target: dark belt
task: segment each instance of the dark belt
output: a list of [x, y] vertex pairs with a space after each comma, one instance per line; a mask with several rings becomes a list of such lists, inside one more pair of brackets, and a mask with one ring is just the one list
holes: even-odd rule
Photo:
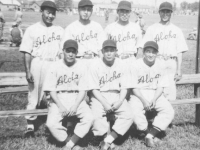
[[57, 93], [78, 93], [80, 92], [76, 90], [73, 90], [69, 91], [57, 91]]

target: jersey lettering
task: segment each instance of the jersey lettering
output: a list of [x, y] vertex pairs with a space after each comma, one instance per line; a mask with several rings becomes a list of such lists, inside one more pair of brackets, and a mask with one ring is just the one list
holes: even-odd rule
[[153, 79], [157, 79], [162, 75], [158, 74], [156, 74], [156, 75], [154, 78], [150, 78], [148, 74], [145, 75], [147, 76], [141, 76], [138, 80], [138, 84], [143, 83], [151, 83], [155, 80]]
[[118, 73], [117, 75], [116, 71], [114, 71], [112, 77], [108, 78], [107, 74], [104, 76], [100, 78], [99, 85], [101, 87], [107, 83], [109, 82], [113, 82], [115, 80], [120, 78], [121, 77], [121, 73]]
[[165, 35], [164, 36], [163, 32], [160, 32], [160, 34], [157, 34], [154, 40], [156, 41], [154, 42], [159, 42], [161, 40], [166, 40], [172, 38], [176, 38], [176, 34], [172, 34], [172, 32], [170, 29], [169, 34]]
[[61, 39], [60, 35], [58, 35], [56, 36], [54, 32], [52, 32], [52, 36], [50, 37], [46, 37], [46, 35], [43, 35], [41, 39], [41, 37], [38, 37], [35, 43], [34, 47], [38, 48], [40, 46], [43, 44], [49, 43], [57, 40], [60, 41]]
[[74, 74], [74, 73], [73, 71], [71, 77], [69, 77], [66, 75], [60, 76], [58, 80], [57, 85], [61, 85], [65, 83], [70, 83], [75, 80], [77, 80], [79, 76], [77, 75], [79, 74]]
[[136, 35], [134, 34], [130, 35], [130, 32], [127, 32], [127, 35], [123, 37], [122, 36], [121, 34], [120, 34], [116, 36], [109, 34], [108, 38], [117, 42], [122, 42], [127, 41], [133, 39], [137, 40], [136, 39]]
[[77, 35], [75, 39], [76, 41], [80, 43], [82, 41], [87, 41], [94, 38], [97, 38], [97, 33], [94, 33], [94, 35], [92, 30], [90, 30], [90, 34], [89, 35], [85, 35], [85, 33], [81, 33], [81, 35]]

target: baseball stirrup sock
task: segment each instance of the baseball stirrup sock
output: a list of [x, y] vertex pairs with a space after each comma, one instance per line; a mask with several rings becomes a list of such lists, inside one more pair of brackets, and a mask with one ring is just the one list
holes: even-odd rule
[[161, 133], [161, 129], [157, 127], [153, 126], [150, 130], [149, 133], [153, 135], [155, 137], [160, 131]]

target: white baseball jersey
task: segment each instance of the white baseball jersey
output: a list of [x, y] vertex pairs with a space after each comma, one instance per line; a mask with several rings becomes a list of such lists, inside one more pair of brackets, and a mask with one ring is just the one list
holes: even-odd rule
[[147, 29], [146, 33], [143, 39], [143, 44], [144, 44], [148, 41], [154, 41], [158, 44], [159, 48], [159, 54], [163, 55], [172, 56], [177, 56], [178, 53], [184, 52], [188, 50], [188, 47], [184, 38], [184, 36], [180, 28], [171, 23], [167, 25], [163, 25], [160, 23], [155, 23]]
[[99, 59], [96, 61], [90, 66], [89, 73], [89, 89], [99, 89], [100, 91], [104, 91], [115, 90], [120, 91], [120, 89], [125, 89], [129, 87], [129, 83], [128, 80], [130, 77], [128, 79], [128, 75], [127, 73], [128, 71], [126, 67], [125, 63], [122, 62], [122, 60], [116, 58], [114, 63], [113, 66], [110, 67], [105, 64], [102, 60], [103, 59]]
[[83, 25], [79, 20], [77, 20], [66, 27], [63, 40], [62, 43], [62, 47], [66, 40], [72, 39], [77, 41], [79, 47], [78, 56], [83, 56], [85, 52], [90, 51], [91, 51], [96, 54], [101, 50], [103, 41], [105, 40], [105, 36], [103, 30], [103, 29], [99, 23], [92, 21], [88, 24], [87, 25]]
[[87, 86], [85, 78], [86, 78], [86, 68], [84, 64], [80, 61], [77, 61], [73, 66], [69, 67], [68, 66], [63, 63], [65, 63], [64, 60], [60, 60], [56, 62], [55, 62], [49, 70], [45, 80], [44, 87], [44, 91], [82, 91], [87, 89]]
[[117, 22], [115, 22], [109, 25], [105, 28], [105, 32], [107, 36], [108, 39], [111, 39], [117, 42], [117, 46], [118, 52], [119, 55], [123, 53], [128, 53], [132, 54], [137, 53], [137, 48], [141, 47], [141, 45], [142, 35], [141, 30], [138, 24], [131, 22], [124, 26], [121, 25]]
[[131, 67], [131, 78], [132, 86], [135, 88], [143, 89], [143, 90], [147, 89], [154, 90], [158, 88], [159, 87], [165, 87], [169, 86], [169, 82], [168, 77], [165, 72], [164, 67], [164, 66], [163, 62], [157, 59], [154, 65], [150, 67], [144, 63], [144, 61], [142, 57], [134, 62], [134, 64], [131, 64], [130, 69]]
[[34, 57], [48, 58], [52, 58], [54, 59], [59, 55], [57, 54], [62, 53], [60, 46], [60, 44], [64, 31], [62, 27], [53, 25], [51, 27], [47, 27], [40, 22], [37, 23], [27, 28], [23, 38], [22, 41], [22, 45], [21, 43], [20, 50], [21, 52], [25, 52], [30, 54]]

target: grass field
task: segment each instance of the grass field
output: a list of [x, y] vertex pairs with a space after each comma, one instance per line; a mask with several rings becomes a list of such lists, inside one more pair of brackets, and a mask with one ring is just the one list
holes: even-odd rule
[[[34, 138], [24, 138], [23, 134], [26, 128], [26, 120], [22, 117], [10, 117], [8, 118], [0, 118], [0, 150], [57, 150], [61, 149], [63, 145], [54, 141], [46, 129], [44, 124], [45, 120], [45, 117], [39, 117], [37, 122], [38, 128], [36, 134]], [[167, 136], [163, 137], [163, 142], [161, 146], [154, 149], [161, 150], [199, 150], [200, 146], [200, 129], [194, 125], [195, 119], [195, 105], [184, 105], [182, 106], [176, 106], [175, 108], [176, 114], [173, 123], [175, 126], [166, 130]], [[6, 51], [0, 50], [0, 72], [20, 72], [24, 71], [23, 58], [20, 52], [12, 50]], [[0, 110], [10, 110], [25, 109], [27, 102], [27, 94], [18, 94], [14, 95], [8, 94], [10, 95], [0, 95]], [[184, 74], [188, 74], [195, 73], [195, 63], [196, 45], [196, 41], [186, 41], [189, 47], [189, 51], [184, 54], [183, 58], [183, 62], [182, 69]], [[183, 31], [186, 39], [188, 34], [192, 29], [192, 28], [197, 26], [197, 16], [172, 16], [172, 22], [180, 27]], [[117, 149], [130, 150], [138, 150], [142, 149], [145, 150], [149, 149], [141, 143], [141, 141], [135, 138], [132, 129], [128, 133], [125, 142]], [[58, 13], [56, 18], [55, 23], [64, 27], [79, 17], [77, 15], [73, 16], [68, 16], [63, 13]], [[193, 86], [189, 85], [185, 86], [178, 86], [178, 99], [189, 98], [194, 97], [193, 92]], [[23, 24], [32, 24], [40, 20], [40, 13], [24, 12]], [[91, 145], [87, 143], [93, 138], [92, 133], [89, 133], [87, 137], [83, 139], [80, 143], [86, 147], [86, 149], [98, 149], [97, 146]], [[146, 21], [147, 27], [155, 22], [159, 21], [159, 15], [147, 15], [143, 17]], [[12, 20], [15, 12], [5, 12], [5, 17], [8, 25]], [[102, 24], [103, 28], [107, 25], [104, 21], [104, 18], [102, 17], [93, 16], [92, 19]], [[114, 21], [114, 15], [111, 15], [110, 22]], [[133, 15], [130, 20], [134, 21], [135, 17]]]

